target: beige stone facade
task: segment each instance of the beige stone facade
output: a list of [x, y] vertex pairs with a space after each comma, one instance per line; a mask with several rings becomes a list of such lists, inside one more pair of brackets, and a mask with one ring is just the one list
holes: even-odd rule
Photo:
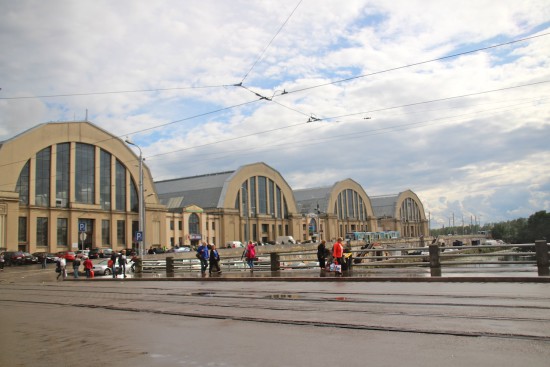
[[[44, 251], [53, 252], [72, 250], [79, 247], [120, 249], [137, 246], [135, 234], [139, 227], [139, 155], [122, 140], [88, 121], [41, 124], [0, 144], [0, 250]], [[143, 164], [145, 221], [144, 226], [145, 246], [170, 248], [181, 245], [196, 245], [202, 240], [222, 247], [229, 241], [273, 241], [279, 236], [292, 236], [299, 241], [331, 240], [351, 232], [399, 231], [404, 236], [416, 237], [429, 232], [423, 206], [416, 194], [409, 190], [394, 196], [370, 198], [361, 185], [351, 179], [342, 180], [329, 187], [293, 191], [281, 174], [267, 164], [259, 162], [243, 166], [233, 171], [155, 182], [147, 166]], [[81, 239], [84, 224], [87, 238]]]
[[[101, 247], [118, 249], [131, 247], [139, 219], [137, 210], [138, 160], [133, 151], [121, 140], [94, 125], [87, 122], [44, 123], [2, 143], [0, 147], [0, 164], [2, 171], [0, 178], [0, 206], [7, 208], [7, 215], [0, 216], [0, 247], [8, 250], [39, 251], [55, 252], [70, 250], [80, 247]], [[165, 209], [157, 204], [155, 189], [149, 170], [144, 167], [144, 188], [148, 194], [152, 194], [146, 202], [146, 216], [152, 230], [146, 233], [146, 241], [150, 243], [164, 243], [166, 233], [159, 229], [164, 228]], [[81, 237], [84, 222], [86, 238]]]

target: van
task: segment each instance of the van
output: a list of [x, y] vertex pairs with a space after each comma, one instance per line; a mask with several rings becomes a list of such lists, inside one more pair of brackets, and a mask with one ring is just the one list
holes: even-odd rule
[[280, 245], [291, 244], [296, 244], [296, 242], [292, 236], [278, 236], [276, 240], [276, 244], [282, 244]]
[[225, 243], [225, 248], [235, 248], [244, 247], [241, 241], [229, 241]]

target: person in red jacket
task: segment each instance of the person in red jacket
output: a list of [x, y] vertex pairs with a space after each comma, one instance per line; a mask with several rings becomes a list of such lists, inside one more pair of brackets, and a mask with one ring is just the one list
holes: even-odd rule
[[93, 268], [93, 264], [89, 257], [86, 257], [83, 263], [86, 274], [86, 277], [89, 278], [91, 277], [91, 271]]
[[341, 267], [343, 263], [343, 248], [342, 239], [343, 238], [339, 237], [336, 242], [333, 246], [333, 253], [332, 253], [335, 264], [339, 264], [340, 266], [340, 270], [338, 273], [342, 274], [341, 273]]
[[254, 243], [251, 241], [249, 241], [247, 246], [245, 250], [245, 254], [244, 255], [245, 257], [251, 272], [253, 272], [254, 265], [254, 261], [256, 256]]

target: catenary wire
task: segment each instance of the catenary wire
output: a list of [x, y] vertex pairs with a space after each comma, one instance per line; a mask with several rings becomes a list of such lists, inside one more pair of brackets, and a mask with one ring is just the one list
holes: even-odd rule
[[249, 75], [258, 63], [263, 57], [268, 48], [269, 48], [275, 39], [280, 33], [285, 26], [293, 15], [302, 2], [304, 0], [300, 0], [293, 10], [282, 25], [281, 26], [265, 48], [263, 50], [259, 56], [248, 71], [244, 76], [241, 81], [240, 84], [244, 83], [245, 80]]
[[342, 79], [331, 82], [324, 83], [308, 87], [287, 91], [285, 89], [283, 93], [273, 97], [278, 97], [285, 94], [291, 94], [322, 87], [342, 83], [349, 81], [366, 77], [403, 69], [443, 60], [487, 50], [530, 40], [536, 38], [550, 35], [550, 33], [541, 34], [507, 42], [485, 47], [463, 52], [423, 61], [388, 69], [383, 70], [361, 75], [354, 76], [349, 78]]

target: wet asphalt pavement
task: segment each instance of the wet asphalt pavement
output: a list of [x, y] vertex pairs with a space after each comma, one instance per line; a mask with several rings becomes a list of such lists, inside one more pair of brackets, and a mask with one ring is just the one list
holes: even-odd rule
[[0, 365], [5, 366], [305, 366], [319, 365], [358, 366], [372, 365], [383, 366], [547, 366], [550, 355], [550, 283], [532, 274], [473, 277], [467, 273], [433, 282], [428, 275], [401, 274], [401, 281], [393, 275], [360, 276], [349, 274], [341, 279], [315, 271], [299, 271], [282, 274], [240, 272], [209, 278], [193, 272], [172, 279], [150, 274], [151, 278], [98, 278], [91, 280], [55, 281], [56, 274], [53, 266], [45, 270], [35, 267], [10, 268], [0, 274], [0, 305], [2, 312], [1, 349], [10, 353], [0, 353]]

